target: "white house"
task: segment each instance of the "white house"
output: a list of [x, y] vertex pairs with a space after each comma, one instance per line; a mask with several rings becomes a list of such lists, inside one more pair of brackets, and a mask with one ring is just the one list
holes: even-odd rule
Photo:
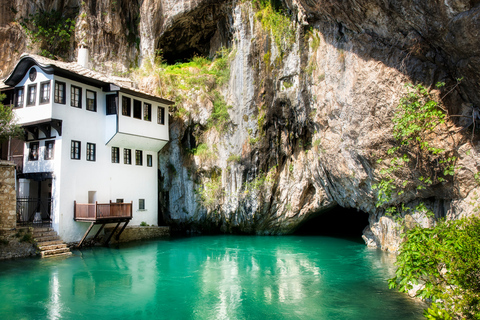
[[[85, 221], [93, 221], [97, 218], [110, 216], [105, 210], [119, 209], [109, 217], [114, 218], [132, 215], [130, 224], [138, 226], [142, 222], [152, 225], [158, 225], [158, 201], [157, 154], [169, 140], [168, 119], [168, 107], [172, 102], [135, 89], [127, 79], [108, 77], [85, 67], [87, 59], [83, 59], [83, 65], [52, 60], [37, 55], [22, 55], [13, 72], [4, 80], [5, 86], [3, 90], [11, 101], [19, 123], [26, 131], [23, 152], [23, 170], [18, 175], [18, 198], [52, 199], [41, 205], [47, 208], [47, 216], [43, 215], [44, 220], [50, 219], [53, 227], [66, 242], [79, 241], [89, 226]], [[31, 221], [35, 218], [30, 209], [23, 218]], [[80, 48], [79, 56], [85, 58], [86, 49]]]

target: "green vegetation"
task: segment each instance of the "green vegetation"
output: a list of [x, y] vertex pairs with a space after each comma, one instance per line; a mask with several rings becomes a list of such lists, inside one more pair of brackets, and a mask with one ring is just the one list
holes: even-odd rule
[[228, 111], [231, 107], [227, 105], [222, 95], [218, 91], [214, 91], [213, 110], [211, 115], [208, 121], [207, 127], [210, 128], [214, 127], [219, 132], [225, 132], [227, 128], [230, 118]]
[[221, 169], [219, 172], [215, 170], [211, 173], [211, 177], [204, 180], [203, 185], [199, 188], [198, 193], [200, 197], [200, 201], [202, 205], [206, 207], [211, 209], [217, 205], [222, 197], [224, 192], [222, 188], [221, 173]]
[[244, 195], [248, 195], [250, 193], [254, 191], [259, 191], [263, 189], [266, 185], [271, 185], [274, 181], [274, 177], [276, 173], [277, 166], [273, 166], [267, 173], [262, 172], [264, 171], [260, 171], [258, 175], [252, 180], [244, 183], [243, 186], [244, 191]]
[[[271, 33], [274, 42], [279, 51], [281, 56], [283, 56], [285, 52], [289, 50], [295, 41], [296, 37], [295, 30], [292, 26], [292, 22], [288, 16], [281, 10], [281, 5], [273, 0], [254, 0], [253, 3], [258, 9], [256, 16], [262, 25], [263, 29]], [[267, 59], [270, 60], [270, 55]]]
[[199, 157], [202, 161], [210, 160], [214, 160], [217, 159], [217, 152], [216, 148], [211, 148], [205, 143], [201, 143], [195, 148], [191, 150], [194, 155]]
[[214, 128], [221, 133], [227, 129], [230, 118], [228, 111], [229, 107], [218, 89], [228, 81], [230, 74], [229, 64], [231, 51], [224, 49], [218, 51], [213, 61], [204, 57], [197, 56], [186, 62], [169, 65], [163, 61], [161, 55], [159, 55], [153, 59], [145, 61], [143, 67], [134, 71], [134, 76], [138, 77], [155, 76], [158, 80], [158, 94], [163, 97], [174, 100], [176, 103], [172, 109], [173, 113], [178, 117], [188, 117], [190, 112], [187, 110], [186, 105], [196, 105], [196, 100], [194, 96], [201, 96], [206, 103], [207, 99], [213, 103], [213, 111], [207, 125], [207, 129]]
[[144, 221], [143, 220], [140, 224], [140, 226], [150, 226]]
[[[439, 125], [445, 123], [445, 114], [438, 106], [437, 102], [432, 98], [428, 90], [421, 85], [414, 86], [408, 85], [408, 92], [400, 101], [393, 119], [393, 135], [398, 144], [390, 149], [386, 153], [393, 158], [386, 160], [378, 159], [377, 163], [384, 163], [387, 165], [379, 171], [382, 178], [380, 182], [371, 187], [378, 190], [376, 207], [382, 207], [388, 204], [395, 193], [399, 195], [404, 194], [404, 188], [415, 183], [417, 190], [421, 190], [437, 183], [445, 182], [448, 177], [454, 175], [456, 169], [455, 164], [457, 157], [453, 155], [454, 151], [448, 151], [432, 146], [429, 141], [431, 135]], [[400, 206], [403, 213], [412, 209], [403, 205], [396, 207], [390, 207], [386, 209], [387, 214], [394, 214], [399, 213]], [[415, 176], [411, 173], [406, 172], [410, 163], [414, 166], [417, 172], [421, 172], [421, 176]], [[422, 203], [413, 210], [432, 214]], [[402, 181], [394, 173], [401, 172], [406, 179]], [[437, 87], [444, 86], [440, 82]]]
[[310, 46], [312, 50], [312, 51], [316, 51], [319, 47], [321, 43], [321, 39], [320, 34], [313, 28], [309, 28], [305, 34], [305, 40], [308, 41], [311, 39], [310, 42]]
[[41, 55], [52, 59], [56, 56], [65, 57], [69, 51], [70, 47], [71, 38], [75, 30], [75, 19], [64, 16], [61, 12], [53, 10], [49, 12], [41, 10], [34, 14], [30, 14], [28, 18], [20, 22], [21, 25], [33, 44], [40, 43]]
[[428, 228], [424, 229], [417, 227], [406, 232], [406, 240], [402, 243], [396, 264], [398, 267], [395, 277], [389, 280], [389, 288], [397, 288], [403, 292], [413, 289], [413, 285], [422, 284], [422, 288], [416, 292], [416, 296], [434, 301], [425, 312], [425, 317], [429, 319], [480, 319], [480, 219], [476, 217], [471, 218], [454, 221], [442, 222], [434, 228]]
[[239, 163], [241, 160], [241, 156], [239, 155], [234, 154], [230, 154], [227, 160], [227, 162], [234, 162]]
[[17, 125], [16, 121], [15, 116], [11, 107], [3, 105], [1, 102], [5, 99], [5, 95], [1, 93], [0, 97], [0, 142], [7, 140], [10, 137], [20, 137], [23, 131], [20, 126]]

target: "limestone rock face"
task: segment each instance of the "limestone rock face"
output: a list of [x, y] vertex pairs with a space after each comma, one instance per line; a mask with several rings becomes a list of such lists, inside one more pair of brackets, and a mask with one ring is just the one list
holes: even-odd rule
[[[253, 3], [247, 1], [171, 0], [65, 1], [16, 1], [13, 12], [9, 1], [1, 0], [0, 32], [4, 73], [9, 70], [22, 50], [33, 50], [16, 20], [41, 8], [77, 13], [76, 31], [68, 57], [74, 60], [76, 44], [85, 43], [91, 49], [92, 67], [110, 73], [124, 73], [129, 67], [140, 65], [160, 51], [168, 62], [200, 55], [212, 56], [222, 47], [231, 48], [229, 82], [219, 90], [228, 105], [230, 120], [228, 131], [205, 130], [214, 105], [201, 90], [189, 93], [191, 104], [185, 106], [188, 116], [171, 115], [171, 141], [160, 153], [160, 174], [159, 207], [166, 223], [181, 229], [266, 234], [284, 234], [293, 232], [303, 223], [337, 206], [357, 208], [370, 214], [369, 224], [363, 232], [367, 245], [395, 251], [401, 242], [399, 228], [430, 227], [441, 217], [453, 219], [472, 214], [478, 205], [479, 186], [474, 176], [480, 169], [480, 145], [478, 135], [472, 135], [472, 114], [480, 104], [479, 40], [480, 2], [461, 0], [434, 1], [378, 0], [284, 0], [283, 4], [291, 22], [292, 40], [283, 34], [279, 44], [274, 33], [262, 26]], [[385, 215], [385, 206], [376, 207], [377, 191], [371, 187], [381, 180], [380, 170], [386, 166], [376, 160], [388, 158], [387, 150], [396, 144], [392, 134], [392, 118], [399, 101], [406, 91], [404, 83], [420, 83], [433, 89], [437, 81], [446, 82], [445, 88], [435, 94], [450, 115], [465, 115], [451, 118], [435, 132], [430, 141], [435, 147], [450, 150], [456, 154], [455, 176], [422, 190], [417, 189], [422, 171], [414, 166], [397, 173], [397, 178], [416, 177], [405, 186], [405, 193], [393, 196], [389, 204], [413, 207], [423, 202], [436, 216], [427, 218], [422, 212], [406, 212], [400, 220]], [[200, 136], [215, 155], [205, 158], [187, 152], [198, 146]], [[155, 92], [157, 85], [154, 75], [139, 80], [141, 88]], [[202, 201], [201, 192], [213, 189], [214, 182], [218, 188], [209, 201]]]

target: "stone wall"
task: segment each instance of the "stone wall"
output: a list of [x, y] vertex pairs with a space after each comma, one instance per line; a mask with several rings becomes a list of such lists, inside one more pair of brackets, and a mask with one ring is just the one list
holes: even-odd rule
[[[139, 240], [153, 239], [155, 238], [170, 237], [170, 228], [161, 226], [132, 226], [126, 228], [122, 233], [119, 240], [117, 241], [114, 235], [111, 239], [110, 243], [127, 242]], [[108, 236], [112, 230], [112, 228], [105, 228], [105, 232]]]
[[33, 228], [29, 227], [24, 227], [22, 228], [17, 228], [13, 230], [0, 230], [0, 260], [16, 258], [21, 258], [33, 256], [37, 255], [37, 250], [35, 246], [32, 242], [33, 236]]
[[13, 163], [5, 161], [0, 161], [0, 230], [10, 230], [16, 228], [16, 201], [15, 178], [15, 167]]

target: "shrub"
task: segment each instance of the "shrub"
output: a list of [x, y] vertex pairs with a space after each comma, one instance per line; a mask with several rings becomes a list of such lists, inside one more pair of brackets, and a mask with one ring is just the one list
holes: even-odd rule
[[400, 248], [396, 263], [398, 267], [395, 277], [389, 280], [389, 288], [396, 288], [400, 291], [405, 292], [413, 288], [413, 285], [423, 284], [422, 288], [416, 292], [416, 296], [434, 301], [425, 312], [425, 316], [430, 319], [480, 319], [480, 218], [472, 217], [455, 221], [442, 222], [434, 228], [428, 228], [424, 229], [417, 227], [406, 232], [406, 237]]

